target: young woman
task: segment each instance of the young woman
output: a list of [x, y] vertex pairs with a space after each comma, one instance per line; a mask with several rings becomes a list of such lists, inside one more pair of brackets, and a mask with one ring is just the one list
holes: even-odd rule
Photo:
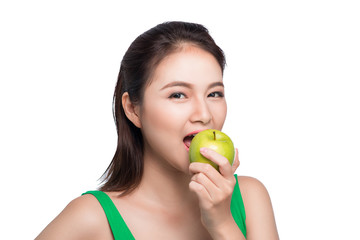
[[237, 150], [233, 167], [226, 158], [209, 149], [202, 149], [201, 154], [219, 165], [219, 171], [205, 163], [189, 163], [188, 151], [190, 138], [198, 132], [207, 129], [216, 129], [221, 130], [225, 120], [227, 109], [224, 92], [223, 75], [225, 60], [222, 50], [217, 46], [205, 27], [199, 24], [180, 22], [168, 22], [159, 25], [140, 35], [131, 45], [123, 58], [114, 95], [114, 114], [118, 136], [118, 145], [115, 155], [104, 176], [104, 182], [99, 191], [88, 192], [72, 201], [38, 236], [37, 240], [68, 239], [187, 239], [257, 239], [278, 239], [277, 231], [270, 199], [266, 189], [259, 181], [253, 178], [233, 175], [239, 164]]

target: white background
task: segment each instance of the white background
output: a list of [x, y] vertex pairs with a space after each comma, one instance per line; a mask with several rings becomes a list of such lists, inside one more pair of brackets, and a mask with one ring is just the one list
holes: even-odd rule
[[239, 149], [241, 165], [236, 173], [256, 177], [264, 183], [271, 195], [279, 233], [282, 239], [360, 239], [359, 177], [360, 143], [360, 10], [358, 1], [341, 0], [265, 1], [196, 1], [46, 1], [2, 1], [0, 5], [0, 141], [1, 223], [0, 239], [32, 239], [74, 198], [86, 191], [97, 187], [99, 178], [108, 166], [116, 147], [116, 132], [112, 117], [112, 96], [121, 59], [127, 48], [138, 35], [159, 23], [170, 20], [192, 21], [204, 24], [226, 54], [228, 63], [224, 78], [229, 109], [227, 121], [223, 130], [230, 135]]

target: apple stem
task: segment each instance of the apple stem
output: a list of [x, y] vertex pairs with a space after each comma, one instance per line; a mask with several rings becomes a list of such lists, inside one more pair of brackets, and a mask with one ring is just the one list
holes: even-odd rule
[[216, 140], [216, 136], [215, 131], [213, 131], [214, 139], [215, 140]]

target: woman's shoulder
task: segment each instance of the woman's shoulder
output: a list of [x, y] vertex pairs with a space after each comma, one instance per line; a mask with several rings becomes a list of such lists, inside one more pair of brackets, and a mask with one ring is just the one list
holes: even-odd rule
[[245, 207], [245, 208], [249, 208], [253, 206], [256, 208], [262, 205], [267, 205], [271, 204], [269, 194], [266, 188], [262, 182], [256, 178], [247, 176], [238, 176], [238, 182], [242, 197], [244, 201]]
[[64, 213], [68, 213], [74, 220], [86, 226], [84, 227], [98, 227], [105, 219], [105, 223], [107, 223], [105, 214], [99, 202], [93, 195], [89, 194], [85, 194], [76, 198], [69, 203], [64, 210]]
[[248, 239], [278, 239], [277, 231], [273, 209], [269, 193], [263, 183], [257, 179], [253, 177], [243, 176], [238, 176], [238, 180], [239, 186], [243, 200], [246, 214], [246, 218], [247, 232]]
[[263, 183], [259, 180], [256, 178], [248, 176], [237, 176], [239, 185], [240, 188], [242, 193], [248, 193], [252, 194], [257, 193], [268, 194], [267, 190]]
[[[64, 209], [43, 231], [36, 239], [38, 240], [45, 239], [111, 239], [112, 234], [107, 221], [106, 216], [101, 206], [98, 201], [93, 195], [86, 194], [72, 200]], [[106, 237], [110, 235], [110, 238]]]

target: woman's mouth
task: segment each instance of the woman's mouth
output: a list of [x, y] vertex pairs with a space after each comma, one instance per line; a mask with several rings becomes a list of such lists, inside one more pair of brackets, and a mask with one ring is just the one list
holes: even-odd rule
[[189, 151], [190, 145], [192, 140], [195, 136], [195, 135], [201, 131], [203, 130], [198, 130], [193, 132], [192, 132], [186, 136], [185, 136], [183, 140], [186, 150]]
[[189, 150], [190, 145], [192, 140], [196, 134], [192, 134], [187, 136], [183, 139], [183, 141], [187, 150]]

